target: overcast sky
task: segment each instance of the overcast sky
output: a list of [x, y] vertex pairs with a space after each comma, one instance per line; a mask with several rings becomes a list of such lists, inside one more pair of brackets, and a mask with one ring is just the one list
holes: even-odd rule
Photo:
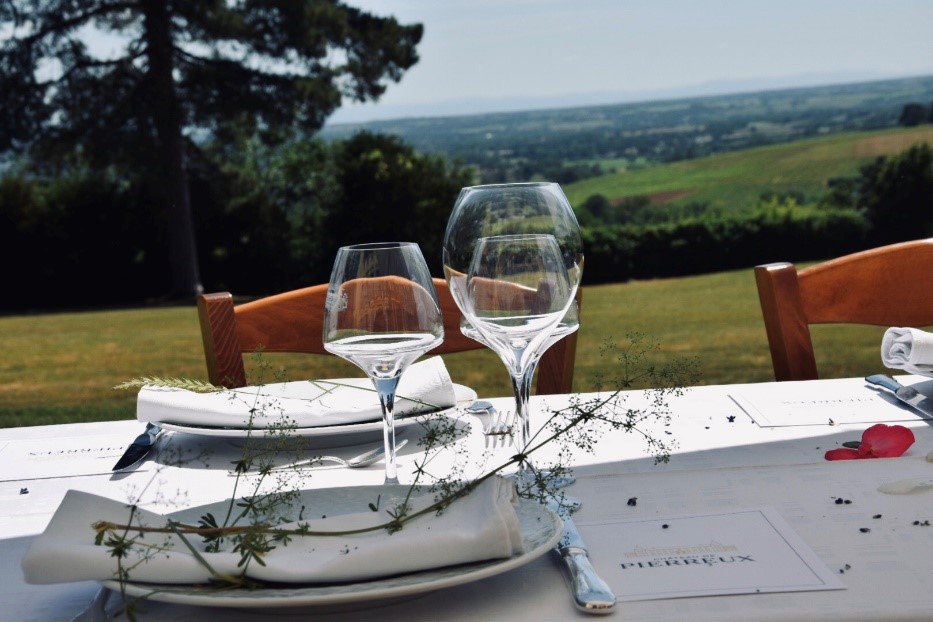
[[394, 15], [401, 23], [422, 23], [426, 30], [419, 49], [420, 61], [375, 104], [342, 106], [329, 123], [391, 118], [618, 102], [661, 97], [859, 81], [890, 77], [933, 74], [933, 0], [345, 0], [348, 4], [378, 15]]

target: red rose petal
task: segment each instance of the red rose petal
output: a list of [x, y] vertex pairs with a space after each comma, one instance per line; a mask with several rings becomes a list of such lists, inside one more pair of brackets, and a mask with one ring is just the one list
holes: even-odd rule
[[915, 437], [911, 430], [903, 426], [895, 425], [875, 424], [864, 431], [858, 451], [859, 457], [870, 458], [899, 457], [915, 442]]
[[824, 456], [826, 460], [848, 460], [857, 459], [861, 457], [856, 450], [847, 448], [839, 448], [833, 450], [827, 451]]

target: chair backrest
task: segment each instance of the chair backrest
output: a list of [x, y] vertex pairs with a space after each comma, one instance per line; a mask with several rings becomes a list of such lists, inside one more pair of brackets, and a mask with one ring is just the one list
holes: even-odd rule
[[[259, 351], [322, 354], [331, 355], [324, 349], [322, 340], [324, 307], [328, 285], [322, 284], [273, 295], [236, 306], [229, 292], [201, 294], [197, 299], [199, 318], [209, 380], [213, 384], [230, 388], [246, 386], [247, 380], [243, 356]], [[573, 332], [549, 348], [539, 363], [535, 394], [569, 393], [572, 388], [577, 332]], [[433, 355], [481, 349], [485, 346], [463, 335], [460, 330], [461, 314], [444, 279], [434, 278], [434, 282], [444, 320], [445, 338], [442, 344], [429, 353]], [[582, 304], [582, 290], [578, 289], [577, 304]]]
[[809, 324], [832, 323], [919, 327], [933, 325], [933, 237], [880, 247], [844, 256], [808, 267], [799, 271], [790, 262], [773, 263], [756, 266], [754, 272], [776, 380], [800, 380], [817, 379], [818, 375]]

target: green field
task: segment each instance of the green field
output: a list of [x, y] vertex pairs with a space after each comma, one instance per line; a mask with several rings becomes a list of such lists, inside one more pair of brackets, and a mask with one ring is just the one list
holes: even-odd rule
[[727, 211], [740, 211], [754, 205], [763, 193], [802, 192], [809, 202], [826, 194], [826, 182], [831, 178], [857, 175], [859, 167], [877, 156], [898, 153], [919, 142], [933, 142], [933, 125], [872, 132], [847, 133], [740, 151], [593, 178], [563, 186], [572, 205], [579, 206], [591, 195], [600, 194], [612, 200], [641, 195], [651, 196], [656, 203], [681, 203], [696, 202], [708, 203], [711, 208]]
[[[165, 308], [8, 317], [0, 317], [0, 347], [5, 354], [0, 367], [0, 427], [134, 418], [136, 392], [112, 390], [114, 384], [140, 376], [175, 376], [206, 379], [195, 307]], [[767, 381], [773, 377], [751, 269], [726, 273], [591, 287], [585, 290], [574, 390], [591, 390], [599, 374], [612, 374], [612, 362], [600, 356], [600, 348], [607, 337], [622, 342], [631, 330], [659, 339], [661, 346], [660, 357], [683, 356], [698, 357], [702, 384]], [[879, 346], [884, 327], [824, 327], [814, 332], [821, 374], [825, 377], [850, 377], [883, 371], [879, 357]], [[510, 387], [503, 367], [490, 351], [478, 351], [445, 357], [454, 381], [473, 387], [483, 396], [510, 395]], [[265, 360], [274, 367], [285, 369], [289, 378], [329, 377], [360, 374], [353, 367], [332, 357], [289, 355]]]

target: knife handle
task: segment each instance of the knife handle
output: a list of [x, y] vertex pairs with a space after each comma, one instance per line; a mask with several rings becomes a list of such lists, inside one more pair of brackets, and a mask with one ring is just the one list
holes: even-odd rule
[[592, 566], [585, 550], [580, 548], [570, 547], [561, 552], [561, 556], [569, 571], [574, 602], [577, 608], [587, 613], [596, 614], [607, 614], [612, 612], [617, 599], [609, 587], [597, 574]]
[[873, 384], [879, 385], [895, 392], [899, 389], [903, 387], [896, 379], [884, 374], [874, 374], [865, 378], [866, 381]]

